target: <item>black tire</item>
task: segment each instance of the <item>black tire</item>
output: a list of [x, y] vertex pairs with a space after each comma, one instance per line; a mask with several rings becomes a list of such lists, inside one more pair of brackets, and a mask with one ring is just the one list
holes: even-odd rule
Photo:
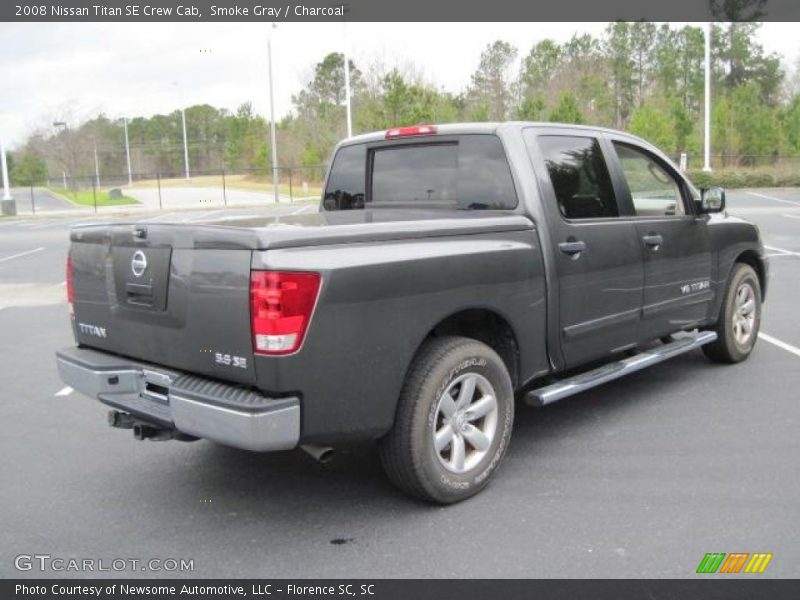
[[[399, 488], [418, 498], [442, 504], [458, 502], [475, 494], [485, 487], [502, 460], [510, 439], [514, 414], [514, 396], [510, 376], [501, 358], [487, 345], [470, 338], [448, 336], [432, 338], [420, 349], [409, 370], [400, 396], [393, 428], [379, 443], [381, 461], [388, 476]], [[477, 407], [479, 399], [489, 395], [484, 390], [493, 389], [497, 407], [488, 416], [463, 424], [468, 415], [456, 413], [451, 417], [445, 417], [441, 409], [446, 393], [459, 404], [453, 393], [458, 397], [467, 380], [476, 381], [474, 394], [470, 394], [471, 407]], [[444, 431], [445, 426], [467, 433], [470, 423], [489, 429], [494, 423], [493, 436], [483, 452], [470, 445], [467, 434], [452, 434], [450, 444], [437, 452], [434, 442], [434, 431]], [[463, 472], [450, 471], [459, 463], [453, 457], [455, 437], [460, 437], [464, 451], [461, 467]], [[476, 409], [474, 413], [462, 408], [471, 415], [482, 412]], [[449, 454], [449, 458], [446, 467], [444, 454]]]
[[[753, 268], [746, 264], [736, 262], [728, 280], [718, 321], [712, 330], [716, 331], [718, 338], [715, 342], [703, 346], [703, 350], [707, 357], [713, 361], [728, 364], [741, 362], [749, 356], [757, 339], [761, 318], [761, 291], [759, 279]], [[737, 339], [735, 331], [734, 316], [737, 310], [737, 295], [744, 286], [748, 286], [752, 292], [754, 305], [753, 314], [753, 321], [750, 327], [750, 333], [746, 340]]]

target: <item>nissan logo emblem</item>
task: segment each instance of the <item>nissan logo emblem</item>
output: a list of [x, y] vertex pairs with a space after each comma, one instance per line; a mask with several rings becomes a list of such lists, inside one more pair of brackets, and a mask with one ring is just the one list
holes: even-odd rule
[[134, 276], [138, 278], [143, 275], [147, 267], [147, 260], [145, 254], [141, 250], [137, 250], [134, 254], [132, 258], [131, 265], [131, 270]]

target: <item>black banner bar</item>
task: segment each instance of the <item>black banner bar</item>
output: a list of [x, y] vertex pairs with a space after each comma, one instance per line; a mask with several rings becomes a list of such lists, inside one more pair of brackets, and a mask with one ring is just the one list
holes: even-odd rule
[[305, 2], [292, 2], [287, 0], [120, 0], [4, 0], [0, 4], [0, 21], [35, 22], [70, 22], [91, 21], [122, 22], [261, 21], [265, 22], [302, 21], [398, 22], [407, 21], [446, 22], [560, 21], [603, 22], [619, 20], [680, 21], [800, 21], [800, 3], [796, 0], [560, 0], [493, 0], [486, 2], [443, 0], [309, 0]]
[[495, 598], [506, 600], [560, 599], [567, 600], [651, 600], [655, 599], [706, 600], [751, 600], [755, 598], [767, 598], [771, 600], [794, 599], [800, 597], [800, 580], [777, 580], [736, 577], [726, 579], [700, 578], [687, 580], [580, 580], [419, 580], [122, 580], [3, 580], [0, 584], [0, 594], [5, 599], [32, 599], [84, 600], [91, 598], [106, 600], [129, 600], [135, 598], [183, 599], [222, 599], [249, 598], [253, 600], [304, 600], [325, 598], [332, 600], [360, 599], [365, 600], [489, 600]]

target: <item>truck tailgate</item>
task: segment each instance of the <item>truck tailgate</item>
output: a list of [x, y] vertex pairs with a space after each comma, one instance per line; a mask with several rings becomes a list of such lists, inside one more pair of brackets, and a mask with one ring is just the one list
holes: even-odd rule
[[249, 286], [252, 243], [245, 229], [239, 237], [221, 238], [218, 244], [196, 244], [203, 229], [176, 225], [106, 225], [73, 229], [70, 256], [74, 297], [74, 328], [77, 341], [82, 345], [183, 370], [243, 383], [255, 383], [250, 325]]

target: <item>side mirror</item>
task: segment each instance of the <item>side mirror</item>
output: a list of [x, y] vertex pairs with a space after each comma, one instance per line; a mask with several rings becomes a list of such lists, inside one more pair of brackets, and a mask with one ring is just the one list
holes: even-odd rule
[[725, 190], [720, 187], [713, 187], [709, 188], [705, 188], [701, 190], [701, 204], [700, 208], [702, 213], [706, 214], [717, 213], [724, 211], [726, 206]]

